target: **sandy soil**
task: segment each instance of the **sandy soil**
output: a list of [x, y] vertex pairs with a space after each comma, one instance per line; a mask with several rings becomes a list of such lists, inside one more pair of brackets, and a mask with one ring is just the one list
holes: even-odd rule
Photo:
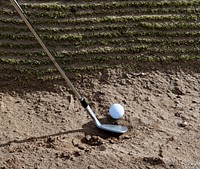
[[[80, 92], [88, 101], [99, 119], [105, 123], [111, 123], [124, 125], [128, 126], [129, 131], [122, 135], [115, 135], [101, 131], [97, 129], [91, 119], [80, 105], [78, 101], [72, 94], [68, 87], [59, 82], [55, 82], [50, 90], [47, 84], [39, 89], [31, 88], [15, 87], [14, 89], [8, 86], [1, 89], [0, 98], [0, 169], [19, 169], [23, 168], [38, 169], [53, 169], [80, 168], [84, 169], [103, 168], [117, 168], [152, 169], [156, 168], [161, 169], [199, 169], [200, 167], [200, 100], [200, 75], [198, 71], [169, 70], [165, 71], [156, 70], [137, 73], [129, 71], [115, 70], [110, 69], [92, 74], [85, 75], [74, 83]], [[125, 109], [125, 114], [123, 118], [117, 121], [111, 119], [108, 115], [108, 108], [113, 103], [119, 103], [123, 105]]]

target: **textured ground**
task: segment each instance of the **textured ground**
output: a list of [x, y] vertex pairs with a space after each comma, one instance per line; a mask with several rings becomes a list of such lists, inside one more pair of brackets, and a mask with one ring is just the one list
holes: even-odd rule
[[[70, 90], [59, 82], [52, 84], [52, 90], [47, 87], [30, 88], [20, 87], [13, 89], [6, 86], [0, 94], [1, 98], [0, 129], [0, 164], [1, 168], [84, 168], [151, 168], [196, 169], [200, 168], [199, 156], [200, 146], [199, 142], [200, 136], [200, 80], [200, 76], [198, 72], [194, 71], [170, 70], [166, 71], [156, 70], [137, 73], [126, 71], [109, 69], [93, 74], [84, 75], [83, 80], [74, 82], [76, 87], [87, 99], [97, 116], [102, 122], [119, 124], [128, 126], [129, 131], [122, 135], [114, 135], [110, 133], [106, 133], [97, 129], [91, 119], [79, 104], [78, 100], [73, 97]], [[108, 107], [113, 103], [121, 103], [125, 108], [125, 116], [121, 119], [117, 121], [112, 120], [108, 115]]]
[[[98, 118], [105, 123], [113, 123], [128, 126], [129, 131], [122, 135], [114, 135], [98, 130], [87, 114], [80, 105], [77, 99], [73, 97], [72, 92], [65, 84], [48, 58], [26, 26], [15, 11], [8, 0], [0, 0], [0, 7], [0, 156], [0, 169], [7, 169], [47, 169], [83, 168], [88, 169], [96, 168], [173, 169], [200, 169], [200, 163], [200, 132], [200, 49], [200, 0], [181, 0], [177, 1], [165, 0], [154, 1], [146, 0], [142, 1], [134, 0], [82, 0], [71, 0], [65, 1], [45, 0], [19, 1], [31, 22], [58, 62], [81, 93], [87, 99]], [[113, 103], [121, 103], [125, 108], [125, 116], [116, 122], [108, 116], [108, 108]]]

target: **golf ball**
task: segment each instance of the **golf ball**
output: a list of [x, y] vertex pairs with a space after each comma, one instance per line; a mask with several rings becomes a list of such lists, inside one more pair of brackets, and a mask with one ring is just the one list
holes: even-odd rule
[[109, 109], [109, 114], [113, 119], [117, 119], [121, 118], [124, 114], [124, 107], [120, 104], [114, 103], [116, 104], [112, 104]]

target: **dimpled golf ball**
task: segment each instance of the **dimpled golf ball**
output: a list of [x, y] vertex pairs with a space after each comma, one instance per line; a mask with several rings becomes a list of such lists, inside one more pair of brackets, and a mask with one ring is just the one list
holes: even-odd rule
[[121, 118], [124, 114], [124, 107], [120, 104], [114, 103], [116, 104], [112, 104], [109, 109], [109, 114], [113, 119], [117, 119]]

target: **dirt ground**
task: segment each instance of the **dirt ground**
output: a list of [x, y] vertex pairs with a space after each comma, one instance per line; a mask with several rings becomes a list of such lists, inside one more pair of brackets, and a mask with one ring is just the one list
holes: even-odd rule
[[[20, 87], [19, 84], [14, 87], [5, 86], [0, 89], [0, 169], [20, 169], [24, 168], [37, 169], [64, 169], [69, 168], [74, 169], [78, 168], [85, 169], [105, 168], [122, 169], [130, 168], [139, 169], [200, 169], [200, 97], [200, 75], [199, 71], [178, 69], [160, 70], [155, 70], [140, 72], [123, 71], [122, 69], [108, 69], [103, 71], [81, 76], [74, 84], [86, 99], [101, 122], [119, 124], [127, 126], [130, 130], [126, 133], [121, 135], [116, 135], [102, 131], [96, 128], [91, 119], [66, 85], [61, 82], [55, 82], [50, 88], [48, 85], [36, 88]], [[111, 119], [108, 115], [109, 106], [113, 103], [119, 103], [123, 105], [125, 109], [125, 115], [121, 119], [116, 121]]]

